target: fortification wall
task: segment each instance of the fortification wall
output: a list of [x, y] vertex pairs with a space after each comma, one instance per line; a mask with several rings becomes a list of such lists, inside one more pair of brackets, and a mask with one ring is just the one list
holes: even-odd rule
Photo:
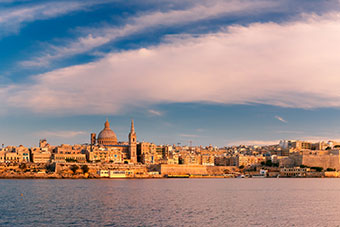
[[325, 169], [330, 168], [340, 169], [339, 155], [303, 155], [302, 162], [302, 164], [311, 167], [321, 167]]
[[221, 175], [227, 173], [229, 173], [235, 171], [236, 167], [232, 166], [213, 166], [193, 165], [172, 165], [162, 164], [161, 167], [161, 173], [163, 176], [166, 175], [188, 175], [186, 174], [193, 175]]

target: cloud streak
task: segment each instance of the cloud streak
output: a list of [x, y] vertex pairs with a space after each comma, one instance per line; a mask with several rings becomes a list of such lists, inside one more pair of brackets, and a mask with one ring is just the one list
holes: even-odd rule
[[103, 1], [92, 2], [86, 1], [81, 2], [73, 1], [57, 1], [55, 2], [50, 2], [39, 4], [29, 4], [22, 6], [12, 7], [4, 9], [0, 9], [0, 38], [13, 33], [17, 33], [23, 25], [32, 22], [39, 20], [45, 20], [53, 18], [67, 14], [71, 12], [87, 9], [90, 6], [97, 4], [102, 4]]
[[288, 123], [286, 120], [279, 116], [275, 116], [275, 120], [276, 119], [284, 123]]
[[68, 138], [72, 138], [77, 136], [86, 134], [86, 132], [84, 131], [70, 131], [64, 130], [66, 131], [60, 130], [62, 131], [44, 131], [36, 133], [38, 135], [44, 137], [51, 137]]
[[181, 134], [178, 136], [182, 137], [191, 138], [195, 138], [202, 137], [200, 135], [192, 134]]
[[164, 11], [166, 12], [159, 11], [141, 15], [133, 18], [128, 18], [126, 24], [122, 26], [112, 26], [101, 28], [87, 28], [86, 31], [87, 35], [79, 37], [77, 39], [65, 44], [61, 46], [49, 45], [46, 51], [42, 55], [27, 61], [22, 61], [21, 64], [28, 67], [39, 66], [47, 66], [51, 61], [79, 54], [85, 53], [103, 45], [110, 43], [120, 38], [147, 31], [148, 29], [160, 27], [191, 23], [197, 21], [214, 18], [219, 16], [250, 11], [267, 9], [279, 5], [278, 1], [275, 3], [267, 0], [251, 1], [234, 0], [228, 1], [215, 0], [207, 2], [198, 1], [192, 6], [187, 9]]
[[162, 116], [164, 114], [162, 112], [155, 110], [151, 109], [147, 111], [152, 115], [158, 116]]
[[235, 141], [228, 143], [228, 146], [232, 146], [245, 145], [251, 145], [262, 146], [275, 145], [279, 144], [279, 140], [244, 140], [242, 141]]

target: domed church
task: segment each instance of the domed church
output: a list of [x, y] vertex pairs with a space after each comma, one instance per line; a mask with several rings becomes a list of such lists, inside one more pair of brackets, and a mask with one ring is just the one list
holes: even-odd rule
[[[128, 143], [117, 142], [117, 137], [115, 133], [110, 127], [108, 120], [107, 119], [104, 125], [104, 129], [98, 134], [98, 137], [96, 137], [96, 133], [91, 133], [91, 152], [93, 152], [93, 147], [105, 147], [98, 153], [102, 152], [103, 154], [104, 150], [110, 153], [111, 151], [114, 152], [122, 152], [124, 159], [126, 158], [130, 159], [131, 164], [132, 163], [137, 163], [137, 144], [136, 133], [134, 127], [134, 123], [132, 119], [131, 123], [131, 127], [130, 132], [128, 136]], [[96, 157], [98, 156], [94, 155], [92, 156]], [[109, 156], [112, 154], [108, 154]], [[98, 157], [100, 156], [99, 154]]]
[[104, 125], [104, 129], [98, 134], [97, 143], [100, 145], [108, 146], [112, 145], [116, 145], [117, 143], [117, 139], [116, 135], [113, 130], [110, 129], [110, 125], [107, 119]]

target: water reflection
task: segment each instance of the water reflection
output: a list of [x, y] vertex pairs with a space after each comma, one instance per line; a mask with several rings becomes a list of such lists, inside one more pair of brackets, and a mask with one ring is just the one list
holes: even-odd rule
[[340, 219], [337, 214], [340, 207], [340, 181], [336, 179], [168, 179], [156, 180], [149, 179], [145, 180], [0, 180], [0, 216], [0, 226], [22, 225], [26, 226], [47, 225], [68, 225], [149, 226], [221, 226], [231, 225], [244, 226], [255, 225], [268, 226], [307, 225], [335, 226], [340, 223]]

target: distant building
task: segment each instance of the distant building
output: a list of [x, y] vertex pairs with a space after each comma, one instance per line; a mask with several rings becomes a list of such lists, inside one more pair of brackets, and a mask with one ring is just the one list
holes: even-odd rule
[[25, 147], [22, 145], [18, 146], [20, 147], [10, 146], [5, 148], [0, 151], [0, 162], [18, 162], [16, 163], [25, 162], [30, 162], [30, 157], [29, 148]]
[[43, 150], [39, 148], [32, 148], [31, 154], [31, 158], [32, 162], [37, 163], [47, 163], [51, 162], [52, 153], [51, 152], [47, 150]]

